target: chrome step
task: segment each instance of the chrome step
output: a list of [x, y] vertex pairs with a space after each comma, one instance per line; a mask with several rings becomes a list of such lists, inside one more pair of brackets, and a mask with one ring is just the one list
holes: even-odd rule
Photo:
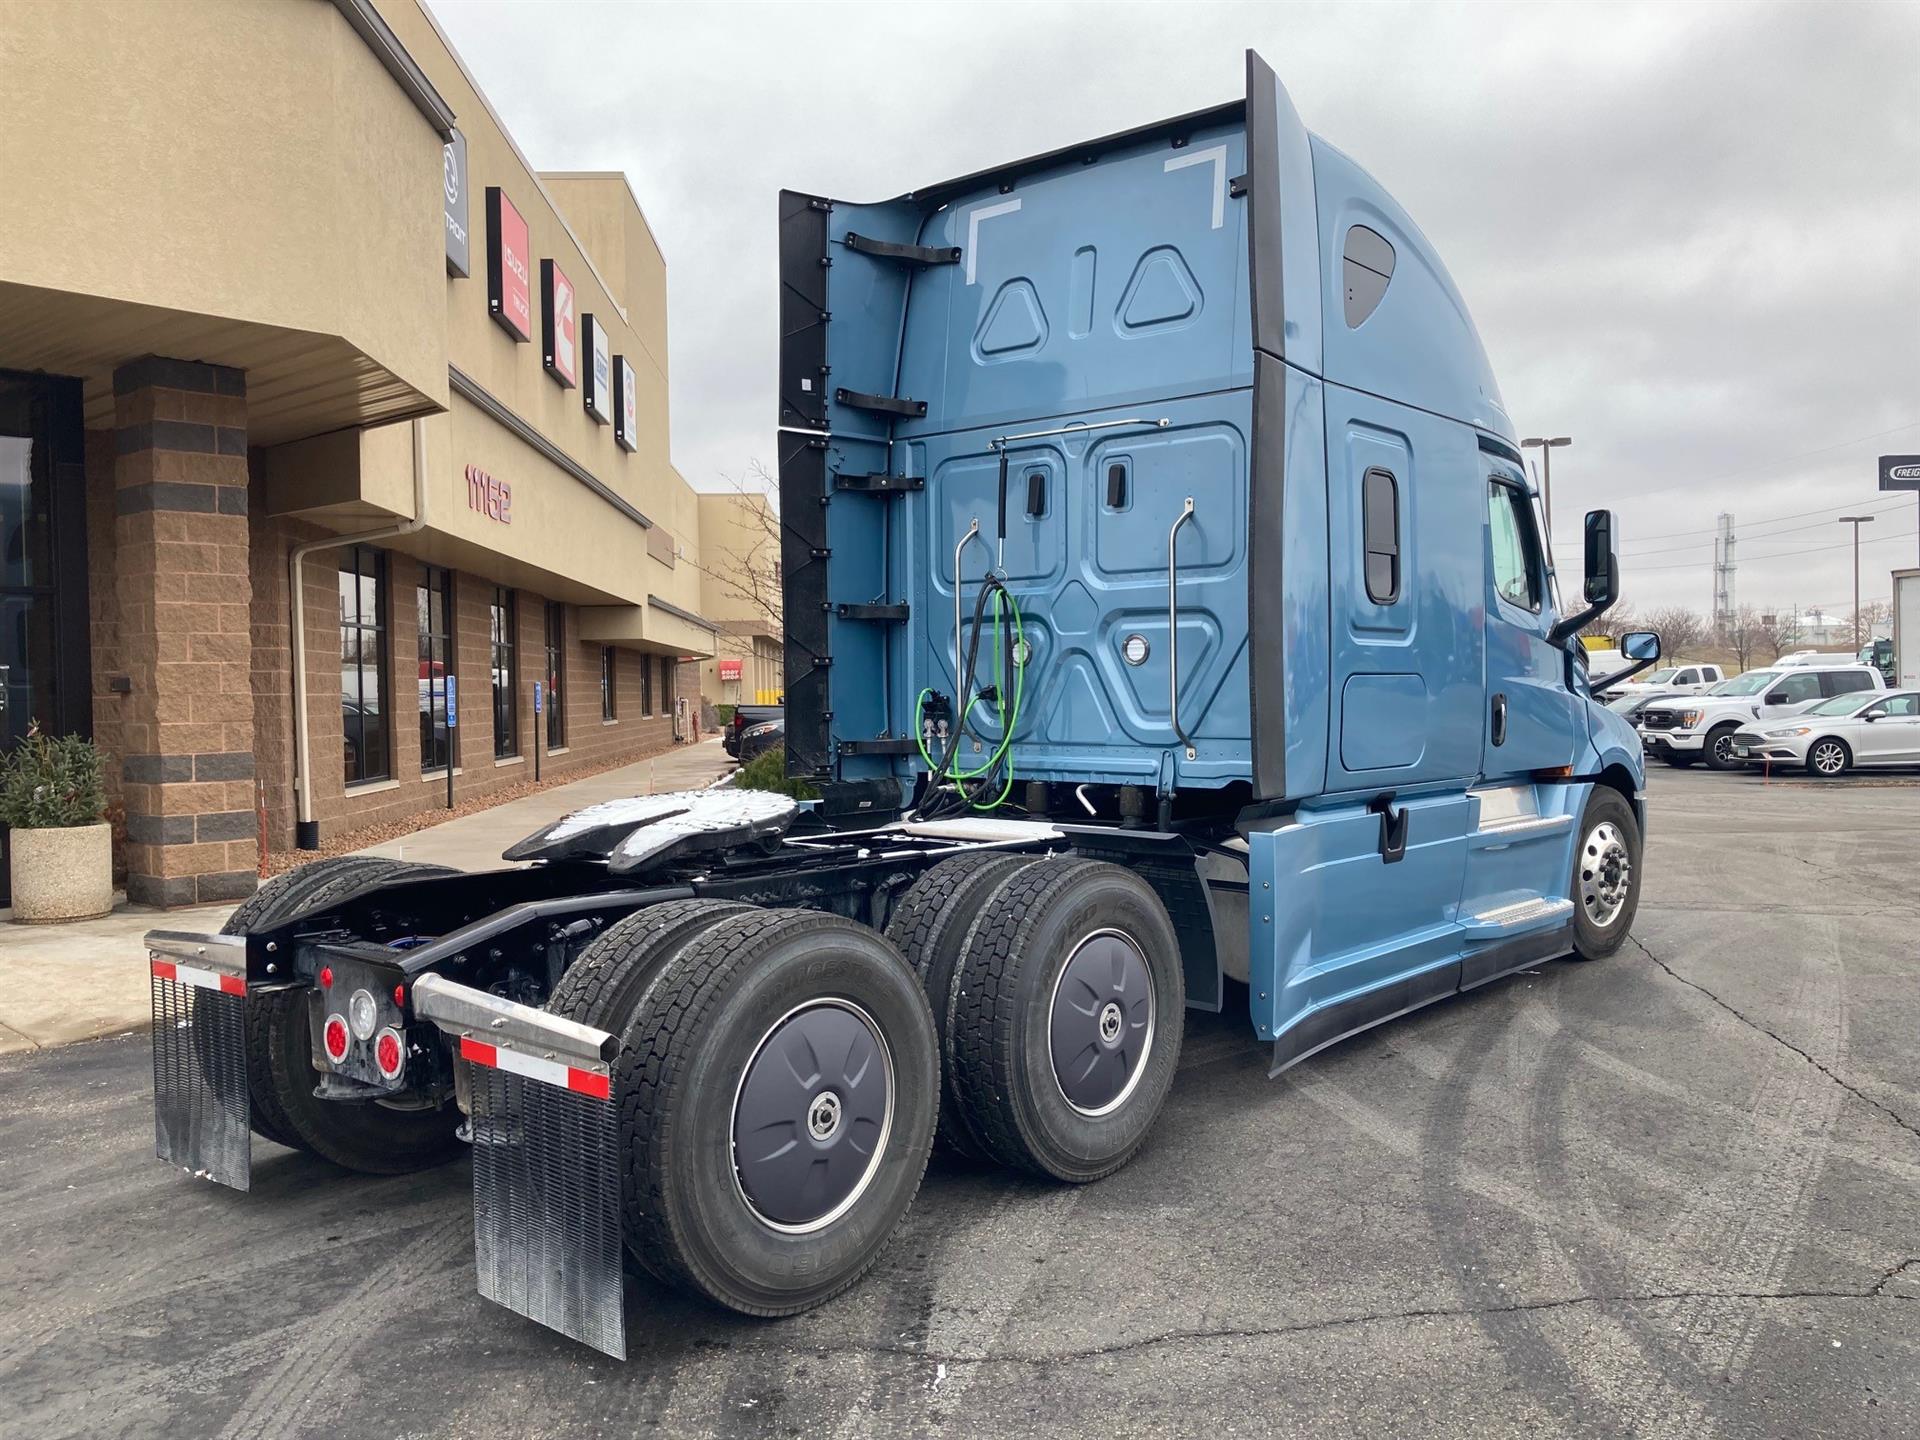
[[1500, 936], [1548, 926], [1569, 919], [1574, 911], [1574, 902], [1567, 898], [1533, 897], [1475, 914], [1465, 921], [1463, 927], [1470, 937]]
[[1473, 834], [1480, 837], [1522, 838], [1528, 835], [1563, 832], [1570, 828], [1572, 816], [1568, 815], [1525, 815], [1481, 825]]

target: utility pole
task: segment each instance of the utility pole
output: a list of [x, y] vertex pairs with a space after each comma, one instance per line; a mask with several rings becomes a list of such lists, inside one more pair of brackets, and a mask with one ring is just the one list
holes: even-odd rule
[[1547, 545], [1551, 545], [1552, 508], [1551, 493], [1551, 448], [1570, 446], [1572, 438], [1563, 436], [1550, 438], [1534, 437], [1523, 439], [1521, 443], [1524, 448], [1540, 448], [1542, 452], [1542, 491], [1543, 513], [1547, 534], [1544, 538]]
[[1853, 643], [1856, 653], [1862, 643], [1860, 619], [1860, 606], [1859, 527], [1865, 523], [1873, 523], [1874, 515], [1839, 517], [1838, 523], [1853, 525], [1853, 556], [1854, 568], [1853, 605]]

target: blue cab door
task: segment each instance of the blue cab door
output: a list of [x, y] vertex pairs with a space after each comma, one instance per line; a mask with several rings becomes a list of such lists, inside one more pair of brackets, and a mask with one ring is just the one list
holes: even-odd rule
[[1483, 493], [1486, 566], [1484, 582], [1486, 704], [1482, 771], [1485, 778], [1526, 777], [1571, 765], [1582, 730], [1581, 700], [1567, 688], [1567, 652], [1547, 642], [1555, 615], [1549, 590], [1545, 552], [1532, 498], [1517, 467], [1491, 456]]

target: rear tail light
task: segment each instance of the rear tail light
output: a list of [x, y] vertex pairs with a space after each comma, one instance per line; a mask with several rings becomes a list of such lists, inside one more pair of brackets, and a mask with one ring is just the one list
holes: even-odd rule
[[335, 1063], [343, 1061], [347, 1056], [350, 1044], [350, 1036], [346, 1021], [339, 1014], [330, 1014], [323, 1027], [323, 1043], [328, 1058]]
[[398, 1079], [404, 1067], [404, 1047], [397, 1031], [389, 1027], [380, 1032], [375, 1042], [374, 1051], [376, 1066], [381, 1076], [390, 1081]]

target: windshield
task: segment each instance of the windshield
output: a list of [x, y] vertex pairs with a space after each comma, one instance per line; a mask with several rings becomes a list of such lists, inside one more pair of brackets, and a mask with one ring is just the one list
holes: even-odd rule
[[1644, 697], [1630, 695], [1607, 701], [1607, 708], [1617, 713], [1626, 714], [1644, 702]]
[[1848, 715], [1879, 698], [1875, 692], [1864, 691], [1829, 698], [1810, 707], [1802, 713], [1821, 716]]
[[1664, 684], [1670, 681], [1677, 672], [1677, 667], [1668, 667], [1654, 671], [1645, 677], [1640, 683], [1650, 685]]
[[1732, 693], [1731, 687], [1736, 683], [1732, 680], [1722, 680], [1712, 685], [1705, 693], [1709, 695], [1720, 695]]
[[1752, 671], [1725, 682], [1725, 688], [1717, 693], [1740, 696], [1755, 694], [1761, 690], [1777, 676], [1774, 671]]

